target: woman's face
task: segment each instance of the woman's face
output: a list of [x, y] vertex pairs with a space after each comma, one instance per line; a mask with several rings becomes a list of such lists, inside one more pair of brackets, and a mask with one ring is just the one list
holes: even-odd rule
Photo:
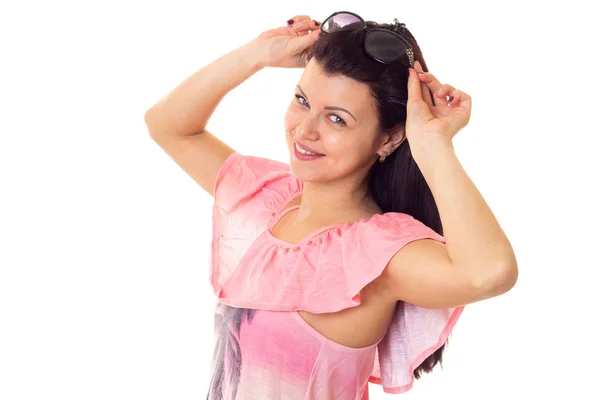
[[[287, 145], [290, 152], [290, 167], [295, 176], [304, 181], [334, 181], [354, 176], [359, 179], [366, 174], [377, 158], [377, 151], [381, 149], [384, 139], [377, 131], [377, 116], [374, 100], [367, 85], [343, 76], [327, 76], [313, 58], [307, 65], [299, 82], [292, 100], [285, 115], [285, 125]], [[322, 155], [318, 157], [299, 155], [295, 148], [296, 143]]]

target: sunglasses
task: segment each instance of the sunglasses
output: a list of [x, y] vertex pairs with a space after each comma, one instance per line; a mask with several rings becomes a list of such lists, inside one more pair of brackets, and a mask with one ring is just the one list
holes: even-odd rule
[[[392, 30], [379, 28], [372, 28], [366, 33], [364, 44], [364, 49], [369, 56], [379, 62], [385, 64], [392, 64], [402, 59], [406, 56], [408, 60], [408, 67], [414, 67], [414, 54], [408, 41], [402, 37], [405, 30], [405, 24], [401, 23], [395, 18]], [[368, 26], [362, 17], [354, 13], [345, 11], [332, 13], [321, 25], [321, 32], [325, 34], [341, 31], [356, 31], [364, 29]]]

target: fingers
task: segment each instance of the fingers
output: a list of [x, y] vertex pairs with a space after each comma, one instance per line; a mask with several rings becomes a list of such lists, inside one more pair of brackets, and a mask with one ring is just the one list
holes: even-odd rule
[[[421, 82], [421, 86], [422, 96], [425, 102], [430, 106], [434, 105], [433, 95], [426, 83]], [[417, 61], [415, 61], [414, 65], [414, 69], [419, 73], [423, 73], [425, 72], [421, 64]]]
[[[288, 20], [288, 25], [292, 26], [296, 23], [306, 20], [310, 20], [310, 16], [306, 15], [297, 15]], [[289, 21], [293, 21], [292, 22], [290, 25]]]
[[[436, 99], [439, 99], [440, 104], [446, 104], [454, 102], [455, 104], [460, 96], [460, 92], [451, 85], [447, 84], [443, 84], [434, 95]], [[446, 98], [450, 96], [450, 100]]]
[[417, 76], [417, 72], [413, 68], [409, 68], [409, 77], [407, 87], [408, 85], [408, 102], [417, 102], [423, 100], [423, 94], [421, 88], [421, 84]]
[[321, 33], [320, 30], [314, 30], [309, 33], [304, 34], [302, 37], [291, 39], [295, 41], [295, 46], [298, 46], [299, 49], [303, 51], [310, 48], [319, 38]]
[[303, 36], [307, 35], [311, 31], [318, 30], [320, 25], [317, 21], [313, 20], [307, 15], [300, 15], [292, 18], [288, 21], [288, 28], [291, 35], [296, 36]]
[[[422, 73], [418, 75], [420, 82], [426, 86], [430, 90], [433, 95], [433, 103], [437, 106], [447, 104], [446, 98], [444, 97], [442, 98], [436, 95], [442, 86], [441, 82], [431, 73], [427, 72], [428, 73]], [[424, 72], [421, 65], [418, 61], [415, 61], [415, 69], [420, 69], [420, 72]]]
[[[291, 32], [290, 35], [301, 37], [294, 44], [294, 48], [304, 51], [312, 46], [320, 36], [319, 22], [313, 20], [307, 15], [300, 15], [288, 20], [288, 28]], [[304, 52], [304, 57], [306, 57], [306, 52]], [[306, 64], [306, 59], [303, 63]]]
[[[459, 105], [463, 105], [462, 103], [466, 101], [470, 104], [471, 99], [469, 95], [459, 90], [448, 84], [442, 84], [432, 73], [417, 74], [421, 83], [427, 86], [433, 95], [433, 101], [436, 106]], [[416, 60], [415, 65], [415, 69], [422, 69], [421, 65]]]
[[407, 125], [410, 120], [412, 124], [416, 121], [425, 121], [433, 118], [430, 107], [423, 99], [423, 94], [417, 72], [414, 68], [409, 68], [408, 90], [407, 113]]
[[[462, 106], [471, 107], [471, 97], [466, 93], [459, 90], [448, 84], [444, 84], [435, 94], [435, 98], [440, 98], [443, 103], [452, 106], [458, 105]], [[445, 100], [448, 95], [449, 99]]]

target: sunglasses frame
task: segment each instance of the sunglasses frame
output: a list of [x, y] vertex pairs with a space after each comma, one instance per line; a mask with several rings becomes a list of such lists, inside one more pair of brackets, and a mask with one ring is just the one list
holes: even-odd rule
[[[367, 38], [372, 34], [377, 32], [381, 32], [385, 34], [392, 34], [408, 47], [405, 52], [401, 52], [397, 57], [389, 61], [385, 61], [379, 58], [374, 56], [367, 50], [367, 46], [364, 46], [366, 52], [370, 57], [383, 64], [391, 64], [396, 62], [405, 56], [408, 58], [409, 67], [414, 67], [414, 54], [411, 45], [406, 39], [402, 37], [405, 31], [405, 24], [400, 22], [396, 19], [394, 19], [394, 23], [392, 27], [393, 30], [378, 28], [370, 28], [365, 37], [365, 42], [367, 42]], [[340, 14], [348, 14], [357, 18], [361, 23], [363, 27], [352, 29], [348, 29], [348, 31], [359, 31], [367, 28], [367, 25], [365, 21], [362, 17], [355, 13], [347, 11], [337, 11], [326, 18], [320, 25], [321, 34], [326, 34], [335, 32], [328, 32], [324, 30], [327, 21], [332, 18]], [[346, 30], [341, 27], [340, 31]], [[400, 33], [396, 32], [400, 28]]]

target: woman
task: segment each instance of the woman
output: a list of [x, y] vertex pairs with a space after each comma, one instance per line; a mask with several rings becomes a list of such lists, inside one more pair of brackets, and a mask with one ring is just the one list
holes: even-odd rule
[[[367, 382], [380, 383], [388, 393], [401, 393], [411, 389], [414, 380], [441, 362], [443, 347], [465, 305], [502, 294], [513, 287], [518, 276], [516, 260], [510, 244], [487, 205], [459, 163], [452, 145], [452, 137], [469, 122], [472, 98], [428, 73], [419, 46], [404, 24], [375, 24], [349, 12], [338, 12], [319, 23], [304, 15], [289, 19], [288, 26], [270, 30], [196, 72], [145, 114], [151, 137], [214, 198], [211, 282], [219, 301], [215, 317], [216, 343], [209, 399], [368, 399]], [[238, 153], [204, 129], [215, 108], [228, 92], [264, 67], [305, 68], [285, 116], [285, 134], [290, 156], [290, 164]]]

